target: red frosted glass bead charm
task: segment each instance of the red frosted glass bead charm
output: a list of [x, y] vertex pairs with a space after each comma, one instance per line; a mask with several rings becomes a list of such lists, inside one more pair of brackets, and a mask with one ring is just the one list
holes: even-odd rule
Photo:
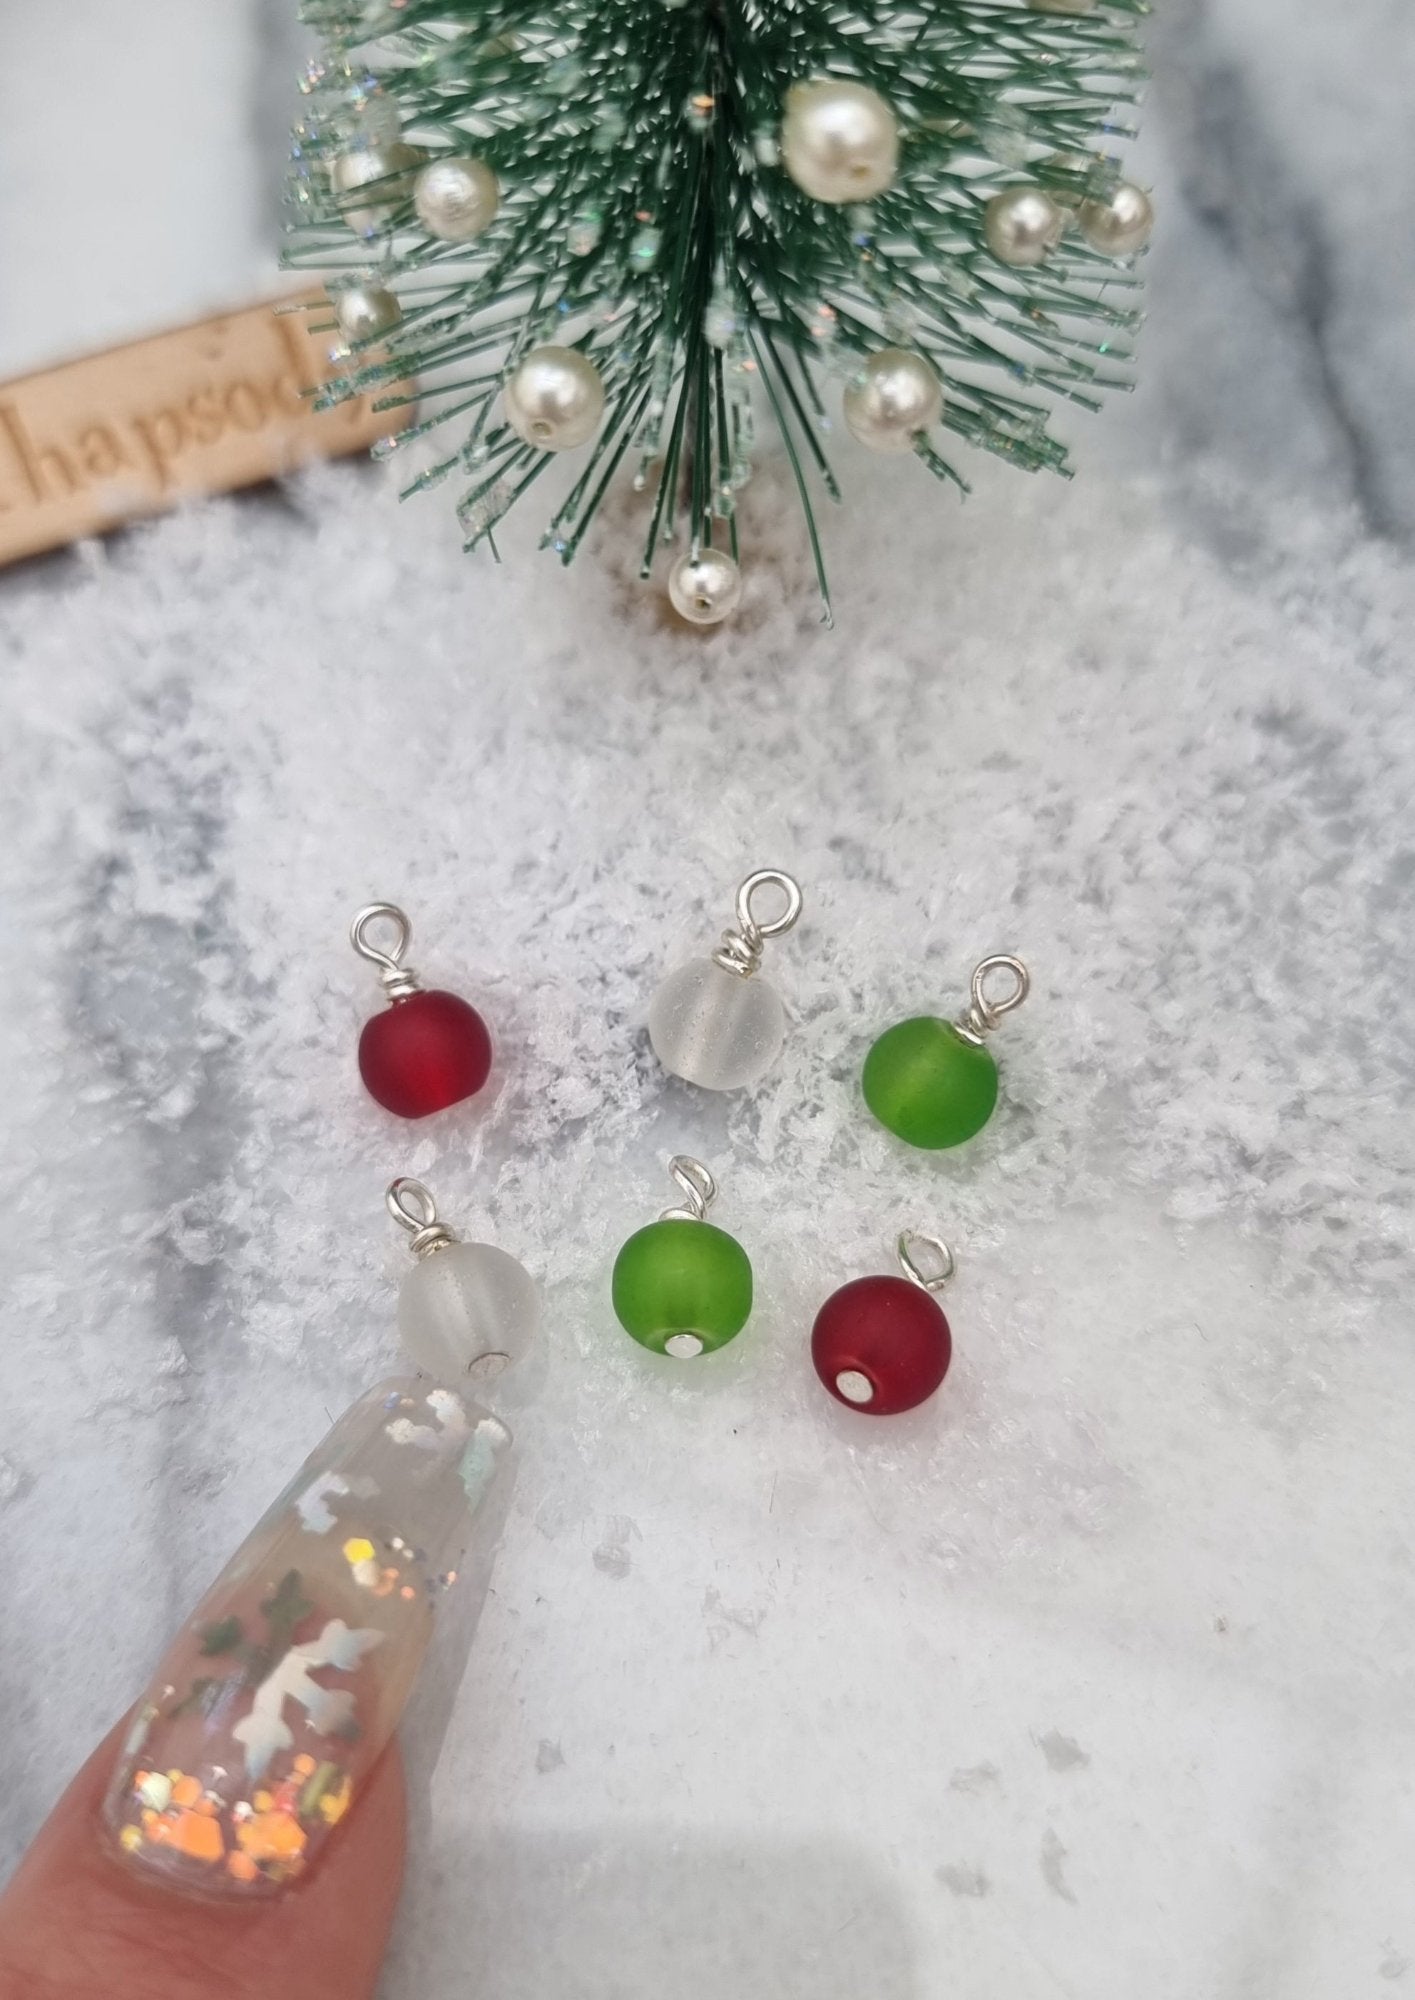
[[[812, 1362], [824, 1386], [839, 1401], [868, 1415], [891, 1415], [913, 1408], [931, 1397], [942, 1384], [952, 1359], [952, 1339], [948, 1322], [933, 1293], [945, 1284], [955, 1268], [952, 1252], [936, 1239], [907, 1233], [899, 1239], [899, 1256], [907, 1276], [874, 1275], [849, 1282], [830, 1296], [816, 1318], [811, 1338]], [[925, 1247], [940, 1261], [937, 1275], [926, 1275], [914, 1258], [914, 1246]]]
[[492, 1057], [490, 1036], [483, 1020], [469, 1004], [449, 991], [429, 990], [412, 994], [369, 1020], [361, 1033], [358, 1054], [360, 1074], [371, 1095], [385, 1108], [408, 1119], [432, 1114], [477, 1093], [487, 1081]]
[[[391, 1005], [367, 1021], [359, 1039], [358, 1060], [361, 1077], [370, 1094], [387, 1110], [409, 1119], [425, 1117], [476, 1094], [486, 1082], [492, 1063], [492, 1043], [485, 1022], [473, 1007], [453, 992], [421, 989], [415, 974], [402, 963], [412, 931], [406, 915], [393, 904], [374, 904], [361, 911], [351, 927], [351, 942], [362, 957], [377, 965]], [[394, 925], [398, 937], [387, 952], [368, 942], [368, 925], [376, 920]]]

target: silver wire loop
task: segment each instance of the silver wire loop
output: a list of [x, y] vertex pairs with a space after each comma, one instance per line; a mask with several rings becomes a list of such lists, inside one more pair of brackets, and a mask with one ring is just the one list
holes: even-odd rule
[[[942, 1290], [953, 1277], [956, 1270], [956, 1257], [951, 1247], [937, 1236], [907, 1229], [897, 1239], [897, 1254], [904, 1276], [929, 1294]], [[930, 1252], [938, 1261], [939, 1268], [930, 1275], [920, 1264], [915, 1254], [916, 1247]]]
[[[401, 999], [419, 990], [418, 975], [402, 962], [411, 940], [411, 921], [398, 906], [382, 902], [368, 905], [358, 912], [350, 927], [350, 941], [356, 953], [379, 969], [379, 977], [390, 1000]], [[368, 926], [375, 921], [393, 925], [397, 936], [390, 950], [385, 951], [369, 941], [367, 934]]]
[[[1030, 975], [1026, 966], [1018, 957], [1008, 954], [992, 954], [976, 965], [971, 978], [969, 1005], [955, 1024], [957, 1031], [967, 1039], [979, 1044], [998, 1024], [1004, 1016], [1022, 1004], [1030, 991]], [[990, 976], [1001, 970], [1011, 975], [1010, 986], [1004, 991], [990, 998], [986, 989]]]
[[392, 1181], [386, 1191], [385, 1202], [392, 1219], [411, 1235], [410, 1250], [417, 1256], [424, 1257], [458, 1240], [453, 1231], [439, 1220], [434, 1197], [425, 1184], [412, 1177], [400, 1176]]
[[[713, 954], [714, 962], [726, 970], [744, 978], [752, 976], [759, 967], [764, 941], [786, 934], [799, 919], [803, 906], [802, 890], [794, 878], [780, 870], [762, 869], [750, 874], [738, 888], [735, 905], [735, 927], [723, 931], [720, 947]], [[779, 916], [762, 922], [753, 916], [752, 905], [753, 897], [766, 886], [781, 890], [787, 900]]]
[[682, 1220], [700, 1222], [704, 1220], [708, 1209], [716, 1198], [717, 1186], [714, 1177], [705, 1165], [692, 1157], [679, 1155], [669, 1161], [669, 1173], [684, 1195], [684, 1204], [661, 1212], [660, 1220]]

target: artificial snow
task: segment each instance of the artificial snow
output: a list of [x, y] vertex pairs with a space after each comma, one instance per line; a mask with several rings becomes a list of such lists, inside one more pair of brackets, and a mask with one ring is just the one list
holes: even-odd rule
[[[454, 1633], [412, 1713], [417, 1852], [387, 1994], [933, 2000], [939, 1993], [1236, 1995], [1251, 1952], [1297, 1934], [1282, 1974], [1241, 1989], [1303, 2000], [1360, 1992], [1408, 1931], [1410, 1721], [1397, 1670], [1411, 1643], [1409, 833], [1415, 730], [1401, 650], [1412, 590], [1396, 559], [1293, 505], [1271, 556], [1235, 556], [1123, 472], [1068, 488], [989, 472], [961, 509], [914, 468], [851, 455], [852, 509], [826, 522], [839, 625], [821, 628], [787, 478], [771, 464], [744, 498], [745, 610], [708, 637], [679, 628], [634, 576], [640, 503], [624, 498], [568, 574], [513, 532], [504, 569], [465, 560], [438, 498], [398, 509], [380, 473], [329, 467], [276, 496], [221, 502], [6, 579], [3, 841], [4, 1410], [10, 1853], [32, 1833], [76, 1756], [139, 1689], [162, 1639], [339, 1407], [396, 1364], [393, 1308], [408, 1254], [381, 1201], [394, 1174], [424, 1178], [450, 1222], [521, 1257], [546, 1288], [542, 1353], [498, 1401], [519, 1434], [518, 1475], [477, 1633]], [[763, 962], [792, 1016], [784, 1056], [756, 1091], [716, 1099], [665, 1077], [646, 1046], [645, 1008], [658, 975], [715, 942], [743, 874], [765, 865], [799, 876], [806, 915]], [[941, 1231], [958, 1249], [952, 1373], [932, 1404], [873, 1423], [829, 1401], [808, 1366], [810, 1319], [831, 1289], [890, 1262], [900, 1228]], [[734, 1346], [694, 1364], [647, 1356], [614, 1323], [607, 1283], [617, 1244], [676, 1197], [665, 1164], [679, 1150], [705, 1159], [758, 1276], [754, 1318]], [[1028, 960], [1033, 995], [996, 1033], [1002, 1104], [983, 1137], [953, 1154], [912, 1155], [866, 1117], [857, 1072], [873, 1033], [909, 1012], [957, 1012], [975, 960], [1002, 949]], [[415, 1126], [384, 1115], [359, 1088], [354, 1043], [382, 994], [345, 928], [376, 897], [410, 912], [415, 966], [485, 1012], [498, 1054], [483, 1100]]]

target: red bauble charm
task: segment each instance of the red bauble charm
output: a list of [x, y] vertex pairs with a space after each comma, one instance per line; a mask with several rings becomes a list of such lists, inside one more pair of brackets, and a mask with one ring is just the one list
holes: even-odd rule
[[[408, 918], [396, 905], [374, 904], [359, 912], [351, 928], [351, 941], [358, 954], [377, 966], [391, 1006], [365, 1023], [357, 1054], [361, 1076], [371, 1095], [387, 1110], [409, 1119], [425, 1117], [476, 1094], [486, 1082], [492, 1064], [492, 1044], [486, 1024], [474, 1008], [453, 992], [421, 989], [415, 973], [402, 962], [412, 933]], [[387, 952], [368, 941], [367, 930], [372, 922], [393, 927], [395, 938]]]
[[814, 1324], [811, 1343], [813, 1364], [824, 1386], [839, 1401], [868, 1415], [892, 1415], [914, 1407], [934, 1394], [945, 1378], [953, 1352], [949, 1325], [943, 1311], [921, 1281], [883, 1275], [860, 1278], [840, 1288], [825, 1302]]
[[491, 1067], [492, 1047], [489, 1032], [479, 1013], [457, 995], [440, 990], [419, 990], [366, 1021], [357, 1050], [360, 1074], [371, 1095], [388, 1110], [406, 1118], [421, 1118], [476, 1094], [485, 1084]]

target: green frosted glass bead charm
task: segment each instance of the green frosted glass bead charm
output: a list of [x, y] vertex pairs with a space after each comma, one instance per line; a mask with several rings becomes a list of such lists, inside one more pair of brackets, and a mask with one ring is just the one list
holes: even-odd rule
[[703, 1218], [717, 1190], [710, 1172], [698, 1162], [681, 1157], [673, 1159], [670, 1169], [685, 1194], [685, 1204], [632, 1235], [619, 1252], [612, 1275], [612, 1299], [615, 1313], [627, 1332], [645, 1348], [677, 1358], [692, 1358], [728, 1344], [742, 1329], [750, 1315], [754, 1286], [750, 1262], [738, 1241]]
[[[1029, 989], [1029, 974], [1020, 960], [1008, 955], [995, 955], [983, 960], [973, 973], [968, 1011], [957, 1024], [932, 1017], [917, 1017], [898, 1023], [879, 1036], [866, 1057], [861, 1081], [866, 1104], [881, 1124], [907, 1143], [922, 1149], [942, 1150], [962, 1143], [979, 1133], [993, 1113], [998, 1095], [998, 1066], [983, 1040], [1004, 1014], [1021, 1004]], [[1001, 968], [1011, 976], [1010, 987], [994, 997], [987, 992], [990, 977]]]
[[960, 1144], [979, 1132], [992, 1114], [998, 1094], [997, 1062], [983, 1045], [969, 1043], [952, 1024], [929, 1016], [902, 1021], [881, 1034], [866, 1057], [862, 1081], [866, 1104], [880, 1123], [912, 1146], [937, 1150]]

